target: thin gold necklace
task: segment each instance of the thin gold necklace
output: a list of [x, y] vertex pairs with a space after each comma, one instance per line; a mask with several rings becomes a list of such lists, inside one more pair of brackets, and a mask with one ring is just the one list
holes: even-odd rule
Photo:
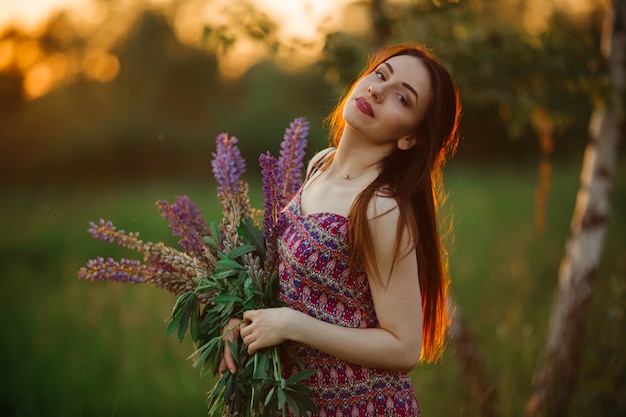
[[356, 176], [345, 173], [341, 173], [334, 169], [332, 165], [332, 163], [329, 167], [331, 171], [340, 177], [347, 181], [350, 181], [358, 178], [362, 176], [368, 172], [371, 168], [368, 168], [361, 173], [362, 174], [356, 175]]

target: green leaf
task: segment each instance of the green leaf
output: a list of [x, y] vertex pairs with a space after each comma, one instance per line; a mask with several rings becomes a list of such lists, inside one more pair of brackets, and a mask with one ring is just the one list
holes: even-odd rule
[[264, 235], [263, 231], [254, 224], [254, 220], [250, 217], [246, 217], [240, 224], [237, 230], [239, 235], [243, 241], [247, 243], [255, 246], [260, 253], [262, 258], [266, 257], [265, 256], [265, 248]]
[[196, 278], [195, 280], [198, 286], [210, 286], [215, 285], [215, 281], [211, 281], [205, 278]]
[[221, 234], [221, 229], [217, 222], [212, 221], [210, 226], [211, 232], [214, 237], [219, 237]]
[[308, 411], [316, 414], [320, 411], [308, 394], [308, 388], [307, 392], [303, 394], [294, 392], [289, 393], [288, 396], [294, 402], [289, 402], [296, 415], [306, 416]]
[[256, 246], [248, 244], [244, 244], [244, 245], [239, 246], [234, 249], [229, 253], [227, 255], [229, 259], [233, 260], [247, 253], [255, 251], [257, 248]]
[[221, 259], [216, 262], [216, 266], [218, 270], [218, 271], [230, 269], [235, 270], [240, 270], [244, 269], [243, 265], [242, 265], [238, 262], [231, 259]]
[[200, 346], [190, 355], [189, 355], [187, 359], [189, 360], [190, 359], [194, 356], [202, 352], [208, 348], [211, 342], [211, 340], [208, 341]]
[[276, 392], [278, 401], [278, 406], [280, 409], [284, 408], [286, 400], [286, 396], [282, 388], [278, 387], [277, 388]]
[[200, 315], [198, 299], [195, 296], [191, 307], [190, 328], [190, 334], [193, 341], [195, 342], [198, 340], [200, 333], [199, 315]]
[[221, 326], [220, 328], [221, 321], [219, 317], [217, 312], [218, 310], [217, 306], [213, 306], [210, 308], [206, 309], [202, 315], [202, 319], [200, 323], [200, 332], [202, 335], [215, 336], [219, 336], [221, 331]]
[[263, 405], [267, 407], [275, 393], [276, 387], [272, 387], [268, 393], [266, 397]]
[[172, 320], [168, 325], [165, 336], [166, 338], [171, 336], [177, 329], [180, 322]]
[[240, 275], [240, 278], [243, 278], [244, 283], [243, 284], [244, 288], [247, 289], [251, 287], [253, 283], [252, 277], [248, 276], [241, 277]]
[[215, 290], [216, 290], [216, 292], [220, 290], [220, 286], [215, 283], [199, 283], [199, 284], [196, 289], [199, 293], [209, 293]]
[[211, 236], [205, 236], [203, 240], [209, 247], [210, 248], [214, 250], [219, 250], [219, 244], [215, 238]]
[[[240, 306], [244, 304], [244, 300], [237, 296], [233, 295], [219, 295], [214, 298], [213, 302], [216, 304], [221, 304], [225, 306], [225, 312], [232, 312], [236, 304]], [[228, 314], [229, 316], [232, 314]]]
[[[181, 295], [177, 300], [173, 308], [172, 316], [171, 317], [171, 321], [166, 330], [166, 337], [170, 336], [178, 329], [180, 332], [180, 327], [182, 324], [187, 303], [190, 297], [193, 295], [195, 296], [193, 292], [186, 292]], [[178, 341], [182, 341], [180, 337]]]
[[209, 403], [209, 413], [213, 416], [217, 416], [222, 417], [224, 413], [223, 414], [223, 409], [225, 404], [224, 391], [226, 385], [229, 380], [234, 376], [227, 370], [221, 376], [213, 388], [209, 393], [208, 397]]
[[217, 280], [223, 279], [237, 274], [238, 272], [237, 270], [231, 269], [227, 269], [229, 270], [219, 271], [212, 274], [212, 277]]
[[259, 350], [255, 355], [255, 367], [253, 375], [253, 378], [257, 379], [266, 378], [269, 376], [269, 365], [268, 350]]
[[194, 356], [201, 351], [202, 353], [194, 363], [193, 366], [195, 368], [201, 367], [201, 374], [205, 375], [208, 371], [205, 366], [205, 362], [206, 362], [210, 355], [217, 354], [221, 353], [221, 347], [222, 339], [218, 337], [219, 338], [213, 338], [200, 349], [190, 356], [190, 358]]
[[181, 308], [182, 312], [182, 315], [179, 327], [178, 328], [178, 338], [181, 343], [184, 339], [184, 336], [189, 326], [190, 316], [194, 303], [197, 299], [195, 293], [191, 293], [189, 297], [188, 296], [186, 300], [183, 308]]
[[310, 392], [309, 388], [307, 386], [299, 384], [293, 384], [291, 385], [287, 385], [285, 389], [288, 391], [295, 393], [304, 395], [308, 395]]
[[172, 315], [175, 319], [177, 314], [180, 314], [180, 310], [187, 300], [187, 299], [193, 292], [188, 291], [188, 292], [183, 293], [176, 301], [172, 311]]
[[239, 356], [238, 351], [236, 344], [229, 340], [228, 339], [227, 344], [229, 349], [232, 354], [233, 358], [238, 369], [242, 367], [241, 365], [242, 363]]
[[212, 222], [210, 228], [210, 235], [204, 237], [204, 242], [208, 245], [210, 249], [217, 251], [220, 249], [221, 239], [221, 233], [220, 226], [214, 222]]
[[291, 395], [287, 394], [286, 393], [286, 398], [287, 402], [293, 411], [295, 412], [296, 416], [300, 417], [300, 406]]
[[226, 401], [233, 398], [236, 395], [237, 387], [236, 381], [237, 375], [233, 375], [233, 376], [225, 379], [224, 387], [223, 390], [222, 397], [226, 399]]
[[316, 373], [316, 369], [308, 369], [291, 376], [287, 381], [287, 384], [290, 385], [295, 384], [307, 379]]

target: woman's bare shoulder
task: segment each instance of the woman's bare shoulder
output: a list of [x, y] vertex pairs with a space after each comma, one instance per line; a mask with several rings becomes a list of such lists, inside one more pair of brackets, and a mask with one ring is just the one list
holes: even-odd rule
[[377, 191], [370, 201], [368, 208], [368, 218], [372, 219], [372, 220], [383, 217], [387, 219], [396, 220], [398, 217], [398, 202], [391, 194], [387, 187], [383, 187]]

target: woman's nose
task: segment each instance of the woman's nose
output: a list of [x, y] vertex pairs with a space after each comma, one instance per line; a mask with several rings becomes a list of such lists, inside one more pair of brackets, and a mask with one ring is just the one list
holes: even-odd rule
[[371, 97], [377, 102], [381, 101], [383, 98], [383, 89], [380, 87], [376, 85], [371, 85], [373, 86], [368, 87], [368, 92]]

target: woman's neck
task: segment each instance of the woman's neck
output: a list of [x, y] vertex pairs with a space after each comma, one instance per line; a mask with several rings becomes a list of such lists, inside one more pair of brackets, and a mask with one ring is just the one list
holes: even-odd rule
[[390, 145], [373, 144], [361, 137], [344, 132], [334, 155], [330, 170], [340, 177], [346, 180], [355, 179], [364, 176], [371, 176], [368, 174], [378, 173], [378, 165], [392, 150]]

